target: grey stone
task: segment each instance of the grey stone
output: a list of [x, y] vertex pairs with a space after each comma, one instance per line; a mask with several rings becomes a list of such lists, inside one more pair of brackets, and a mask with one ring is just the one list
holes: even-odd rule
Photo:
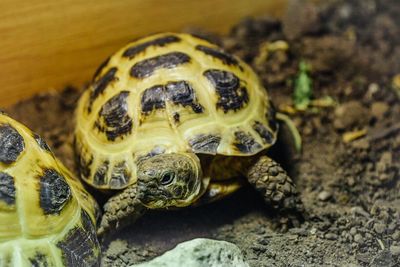
[[375, 223], [374, 226], [374, 231], [379, 234], [381, 234], [385, 232], [386, 226], [385, 224], [381, 223]]
[[395, 241], [396, 240], [400, 241], [400, 230], [396, 230], [393, 234], [392, 237]]
[[320, 192], [318, 195], [318, 199], [322, 201], [326, 201], [331, 198], [332, 194], [331, 192], [327, 191], [323, 190], [325, 191]]
[[367, 218], [371, 217], [370, 216], [369, 213], [365, 211], [362, 207], [356, 206], [354, 207], [353, 207], [350, 209], [351, 213], [358, 215], [361, 215]]
[[392, 245], [390, 248], [390, 252], [393, 254], [391, 255], [398, 256], [400, 255], [400, 246]]
[[325, 238], [329, 240], [337, 240], [338, 236], [336, 234], [332, 233], [327, 233], [326, 235], [325, 233]]
[[358, 244], [362, 244], [364, 241], [364, 240], [361, 234], [356, 234], [354, 237], [354, 241], [358, 243]]
[[173, 249], [164, 253], [164, 254], [148, 262], [129, 266], [132, 267], [207, 267], [249, 267], [248, 263], [244, 262], [243, 256], [239, 248], [234, 244], [224, 241], [211, 240], [211, 239], [198, 238], [179, 244]]
[[357, 234], [357, 230], [356, 227], [352, 227], [350, 230], [350, 234], [354, 236], [355, 235]]

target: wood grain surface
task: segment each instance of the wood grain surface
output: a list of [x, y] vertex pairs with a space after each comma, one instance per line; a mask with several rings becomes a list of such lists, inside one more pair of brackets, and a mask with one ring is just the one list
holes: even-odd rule
[[268, 13], [279, 17], [287, 1], [275, 0], [115, 0], [7, 0], [0, 0], [0, 61], [1, 65], [0, 78], [0, 106], [7, 106], [40, 91], [55, 89], [60, 89], [69, 84], [76, 85], [81, 85], [90, 79], [97, 65], [120, 46], [135, 38], [152, 33], [169, 30], [177, 31], [190, 26], [201, 27], [215, 32], [224, 33], [244, 16], [264, 14]]

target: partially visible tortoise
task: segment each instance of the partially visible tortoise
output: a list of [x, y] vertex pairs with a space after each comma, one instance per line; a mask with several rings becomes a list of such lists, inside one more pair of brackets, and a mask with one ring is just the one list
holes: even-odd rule
[[92, 84], [81, 96], [76, 112], [75, 146], [82, 179], [95, 188], [110, 191], [114, 194], [106, 203], [99, 233], [119, 226], [125, 218], [138, 218], [146, 208], [157, 209], [194, 205], [219, 199], [235, 191], [247, 182], [254, 186], [273, 207], [285, 209], [301, 209], [301, 203], [292, 181], [280, 165], [265, 155], [266, 150], [275, 143], [278, 129], [274, 110], [267, 93], [254, 71], [243, 61], [226, 53], [213, 43], [189, 34], [163, 33], [141, 39], [125, 46], [105, 61], [95, 73]]
[[0, 114], [0, 267], [15, 266], [21, 267], [26, 266], [100, 266], [100, 246], [96, 237], [95, 222], [97, 205], [93, 198], [85, 191], [80, 181], [72, 176], [60, 162], [56, 159], [43, 139], [16, 121], [4, 114]]

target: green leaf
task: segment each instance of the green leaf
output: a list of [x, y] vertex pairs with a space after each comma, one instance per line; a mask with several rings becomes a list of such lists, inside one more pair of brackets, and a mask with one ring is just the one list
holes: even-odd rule
[[303, 110], [307, 109], [311, 101], [312, 93], [312, 79], [310, 78], [308, 72], [309, 74], [310, 67], [306, 62], [302, 61], [300, 61], [299, 66], [299, 71], [295, 80], [295, 85], [293, 97], [294, 99], [294, 104], [296, 109]]

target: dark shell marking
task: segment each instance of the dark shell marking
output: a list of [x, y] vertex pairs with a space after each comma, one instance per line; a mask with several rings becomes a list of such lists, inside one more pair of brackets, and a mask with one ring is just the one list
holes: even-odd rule
[[239, 62], [236, 58], [231, 55], [226, 53], [220, 49], [216, 48], [212, 48], [207, 46], [200, 45], [196, 45], [196, 50], [203, 52], [205, 54], [215, 58], [222, 61], [224, 64], [228, 65], [232, 65], [238, 67], [242, 70], [242, 68], [239, 63]]
[[113, 189], [119, 189], [127, 185], [131, 177], [131, 174], [126, 163], [126, 162], [123, 161], [115, 165], [112, 171], [110, 182], [110, 188]]
[[80, 167], [79, 170], [80, 170], [80, 174], [86, 179], [88, 179], [89, 178], [91, 173], [90, 168], [90, 167], [93, 162], [93, 158], [92, 157], [89, 161], [85, 161], [84, 157], [78, 156], [77, 160]]
[[101, 77], [94, 82], [89, 101], [89, 104], [88, 111], [91, 112], [91, 108], [93, 103], [98, 96], [104, 92], [104, 91], [111, 82], [116, 80], [117, 79], [115, 76], [117, 69], [116, 67], [112, 67]]
[[16, 161], [18, 157], [24, 149], [25, 145], [23, 137], [9, 124], [2, 124], [0, 127], [0, 162], [4, 163], [9, 164]]
[[31, 264], [32, 267], [46, 267], [50, 266], [51, 262], [50, 264], [47, 260], [47, 256], [46, 255], [39, 252], [36, 252], [36, 253], [33, 258], [29, 258], [29, 260]]
[[248, 153], [252, 153], [262, 148], [260, 144], [255, 141], [253, 137], [249, 134], [244, 133], [246, 132], [240, 131], [238, 131], [234, 133], [236, 139], [234, 144], [236, 147], [240, 152], [248, 154]]
[[195, 136], [193, 139], [189, 140], [189, 143], [193, 151], [193, 152], [200, 153], [207, 153], [216, 154], [219, 145], [221, 140], [221, 136], [200, 134], [200, 135]]
[[81, 218], [82, 226], [77, 226], [70, 230], [64, 239], [57, 243], [57, 247], [59, 247], [62, 252], [64, 266], [100, 266], [100, 246], [95, 232], [95, 228], [88, 214], [82, 209]]
[[194, 90], [192, 87], [188, 82], [184, 81], [178, 81], [176, 82], [171, 82], [167, 83], [165, 87], [166, 91], [167, 99], [171, 101], [175, 104], [179, 105], [179, 104], [185, 107], [190, 106], [195, 113], [201, 113], [203, 112], [203, 108], [197, 101]]
[[257, 121], [253, 124], [253, 129], [258, 133], [265, 143], [270, 144], [272, 144], [274, 141], [274, 137], [273, 133], [266, 128], [263, 124]]
[[82, 147], [82, 144], [78, 144], [76, 139], [74, 139], [74, 143], [76, 158], [77, 165], [79, 166], [79, 171], [82, 178], [87, 179], [89, 178], [91, 173], [90, 166], [92, 165], [93, 161], [93, 156], [90, 155], [89, 160], [87, 160], [80, 154], [87, 150], [86, 148]]
[[143, 61], [138, 62], [131, 68], [130, 73], [131, 76], [139, 79], [144, 78], [150, 76], [158, 69], [163, 68], [170, 69], [186, 63], [189, 63], [191, 59], [187, 54], [180, 52], [173, 52], [165, 54], [142, 60]]
[[108, 140], [113, 141], [117, 138], [127, 134], [131, 133], [133, 122], [132, 118], [128, 114], [128, 107], [127, 98], [129, 95], [129, 91], [123, 91], [118, 94], [114, 96], [110, 99], [104, 104], [99, 112], [99, 116], [95, 123], [95, 127], [106, 134]]
[[98, 167], [94, 175], [94, 178], [93, 183], [96, 185], [101, 186], [106, 184], [106, 177], [109, 167], [109, 161], [106, 160]]
[[231, 110], [235, 111], [240, 109], [246, 105], [249, 100], [248, 93], [245, 87], [241, 86], [241, 81], [236, 75], [231, 72], [220, 70], [214, 69], [204, 71], [203, 75], [211, 82], [215, 89], [219, 97], [217, 104], [217, 108], [224, 109], [222, 110], [226, 113]]
[[8, 174], [3, 172], [0, 172], [0, 201], [4, 201], [6, 204], [10, 205], [14, 205], [15, 203], [15, 191], [14, 178]]
[[156, 155], [162, 154], [165, 153], [165, 148], [159, 146], [155, 146], [150, 152], [144, 155], [141, 155], [137, 157], [137, 162], [140, 162], [146, 159], [148, 159]]
[[179, 123], [180, 121], [180, 114], [176, 112], [173, 114], [173, 118], [175, 123]]
[[123, 53], [122, 57], [127, 57], [131, 59], [137, 55], [138, 54], [145, 51], [147, 48], [152, 47], [162, 47], [172, 43], [176, 43], [182, 41], [179, 37], [171, 35], [167, 36], [160, 37], [134, 46], [133, 46], [129, 48]]
[[269, 125], [274, 132], [277, 131], [278, 127], [279, 126], [277, 121], [276, 120], [276, 110], [272, 102], [270, 100], [269, 104], [269, 108], [267, 112], [266, 117], [268, 121]]
[[108, 57], [105, 61], [104, 60], [96, 70], [93, 76], [93, 78], [92, 82], [94, 82], [97, 77], [108, 64], [111, 58], [112, 57]]
[[141, 100], [141, 108], [143, 113], [147, 114], [154, 110], [155, 109], [161, 109], [165, 108], [165, 104], [164, 87], [163, 85], [156, 85], [154, 86], [149, 88], [144, 91]]
[[13, 265], [11, 265], [11, 264], [13, 260], [12, 258], [13, 254], [9, 253], [7, 253], [1, 258], [0, 259], [0, 266], [5, 267], [11, 267], [9, 266], [13, 267]]
[[45, 215], [52, 214], [59, 214], [63, 207], [67, 204], [71, 197], [71, 190], [64, 177], [59, 173], [53, 169], [45, 169], [43, 174], [40, 178], [40, 206], [43, 210]]
[[[202, 113], [204, 109], [197, 101], [196, 95], [194, 90], [190, 84], [185, 81], [172, 81], [174, 82], [169, 82], [165, 85], [156, 85], [144, 91], [141, 99], [142, 111], [144, 114], [148, 114], [152, 111], [156, 109], [164, 109], [166, 105], [164, 101], [168, 100], [177, 105], [181, 105], [185, 107], [190, 106], [195, 113]], [[176, 115], [174, 114], [174, 120]]]
[[51, 150], [43, 138], [37, 134], [33, 134], [33, 137], [41, 149], [47, 151], [47, 152], [51, 152]]

